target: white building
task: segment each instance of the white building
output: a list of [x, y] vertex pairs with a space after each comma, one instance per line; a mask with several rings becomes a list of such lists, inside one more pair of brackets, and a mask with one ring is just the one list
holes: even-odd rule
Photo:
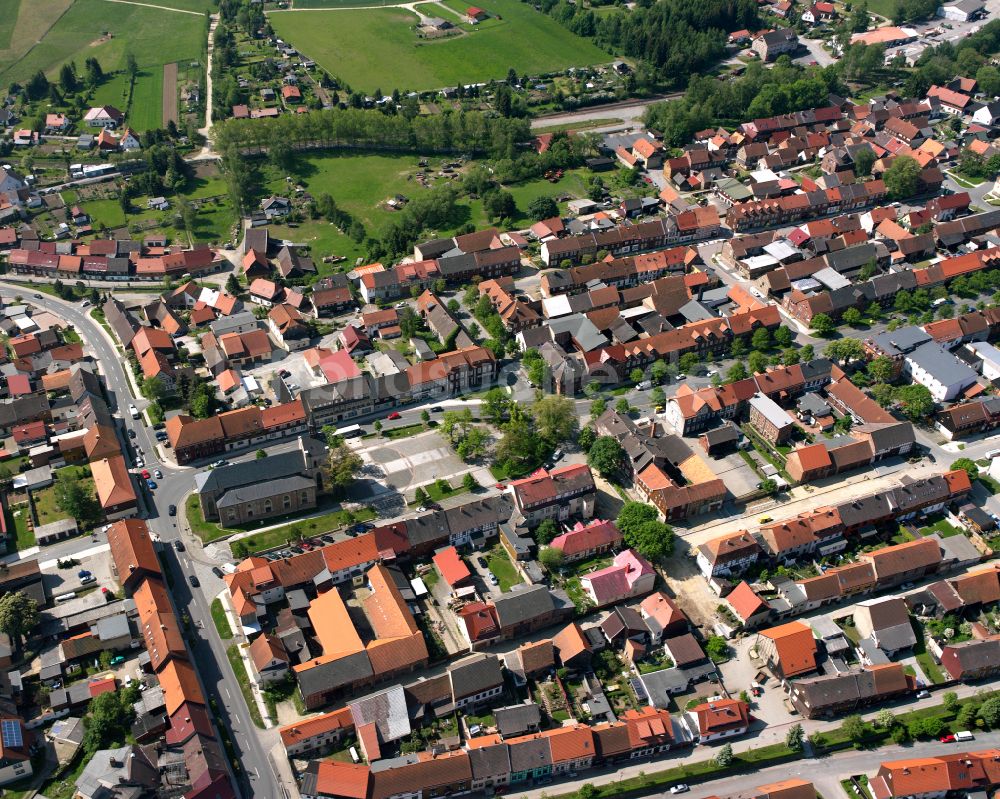
[[938, 8], [937, 13], [938, 16], [950, 21], [967, 22], [977, 18], [985, 13], [985, 8], [984, 3], [980, 0], [956, 0], [956, 2], [947, 3]]
[[905, 356], [903, 374], [927, 388], [936, 402], [944, 402], [953, 400], [967, 388], [976, 382], [977, 376], [974, 370], [936, 343], [928, 342], [916, 348]]

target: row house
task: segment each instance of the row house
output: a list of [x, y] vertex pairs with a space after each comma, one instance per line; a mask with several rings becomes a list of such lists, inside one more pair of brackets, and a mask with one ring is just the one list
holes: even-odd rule
[[829, 189], [798, 193], [765, 200], [756, 200], [734, 204], [726, 213], [726, 223], [737, 233], [757, 228], [773, 227], [827, 214], [859, 209], [882, 202], [885, 198], [887, 190], [883, 180], [873, 180], [862, 184], [849, 184]]
[[595, 281], [600, 281], [606, 285], [622, 289], [644, 284], [670, 275], [687, 273], [700, 260], [696, 248], [684, 246], [640, 255], [607, 259], [597, 263], [544, 273], [541, 279], [542, 296], [549, 297], [564, 293], [575, 294], [586, 290], [587, 285]]

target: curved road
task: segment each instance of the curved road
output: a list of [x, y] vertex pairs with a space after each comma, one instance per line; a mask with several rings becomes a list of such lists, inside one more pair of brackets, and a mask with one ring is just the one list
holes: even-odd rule
[[96, 356], [105, 380], [111, 408], [121, 416], [124, 437], [132, 430], [136, 434], [123, 449], [131, 463], [133, 446], [145, 453], [146, 469], [163, 468], [163, 476], [155, 492], [144, 492], [142, 500], [147, 508], [146, 521], [152, 533], [168, 544], [164, 551], [165, 559], [174, 576], [171, 592], [178, 613], [186, 612], [193, 623], [193, 634], [189, 637], [193, 657], [207, 698], [215, 701], [220, 722], [228, 728], [235, 750], [235, 757], [244, 772], [237, 775], [242, 796], [281, 799], [288, 794], [276, 775], [252, 720], [210, 612], [211, 601], [223, 588], [222, 580], [205, 578], [197, 590], [190, 585], [188, 576], [196, 574], [196, 564], [204, 567], [207, 562], [196, 558], [191, 550], [202, 551], [190, 535], [186, 542], [192, 546], [179, 553], [172, 545], [183, 537], [175, 519], [166, 512], [171, 503], [183, 513], [183, 500], [192, 487], [194, 471], [157, 461], [155, 438], [142, 419], [133, 421], [127, 409], [131, 402], [142, 408], [149, 403], [133, 396], [122, 357], [102, 326], [89, 316], [87, 309], [26, 287], [0, 280], [0, 288], [22, 297], [72, 324]]

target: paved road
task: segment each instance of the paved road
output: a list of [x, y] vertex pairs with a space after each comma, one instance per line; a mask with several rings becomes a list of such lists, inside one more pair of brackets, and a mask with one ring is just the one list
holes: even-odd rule
[[606, 119], [620, 119], [626, 122], [640, 122], [648, 106], [666, 100], [677, 99], [683, 93], [676, 93], [645, 100], [629, 101], [598, 106], [577, 111], [561, 113], [533, 118], [531, 124], [532, 128], [542, 128], [567, 124], [576, 124], [590, 121]]
[[[216, 699], [220, 722], [229, 729], [244, 776], [240, 777], [243, 796], [282, 799], [287, 793], [274, 771], [252, 721], [221, 641], [216, 634], [210, 611], [211, 600], [223, 588], [220, 580], [203, 580], [200, 590], [193, 590], [188, 581], [190, 575], [204, 572], [205, 560], [198, 560], [201, 547], [189, 546], [183, 553], [167, 548], [167, 559], [175, 579], [172, 593], [177, 611], [188, 614], [196, 628], [192, 643], [194, 657], [207, 697]], [[45, 294], [34, 294], [22, 287], [0, 281], [0, 286], [25, 295], [32, 304], [54, 313], [73, 325], [97, 358], [104, 376], [112, 411], [119, 411], [123, 441], [132, 441], [146, 453], [146, 469], [163, 468], [164, 475], [155, 494], [144, 496], [150, 531], [169, 544], [181, 538], [175, 519], [167, 514], [168, 504], [182, 506], [184, 497], [192, 488], [194, 471], [156, 462], [154, 436], [142, 420], [133, 420], [126, 408], [131, 402], [142, 408], [147, 402], [133, 397], [120, 355], [102, 327], [77, 305]], [[124, 438], [130, 429], [135, 432], [135, 439]]]

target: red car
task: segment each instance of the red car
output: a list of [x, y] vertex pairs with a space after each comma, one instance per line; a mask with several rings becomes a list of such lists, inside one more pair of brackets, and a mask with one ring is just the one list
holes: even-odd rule
[[142, 478], [147, 480], [151, 477], [150, 473], [148, 469], [143, 469], [141, 473]]
[[387, 420], [396, 420], [401, 418], [401, 414], [398, 412], [393, 412], [386, 416]]
[[951, 743], [956, 741], [955, 734], [948, 733], [940, 737], [939, 741], [943, 743]]
[[506, 489], [506, 484], [500, 483], [496, 483], [495, 486], [496, 489], [501, 490], [501, 491]]

